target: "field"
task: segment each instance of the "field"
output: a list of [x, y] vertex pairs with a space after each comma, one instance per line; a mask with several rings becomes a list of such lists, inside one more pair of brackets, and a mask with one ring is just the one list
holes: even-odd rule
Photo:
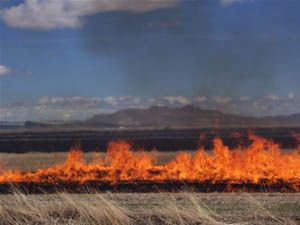
[[133, 224], [144, 225], [176, 224], [180, 225], [201, 224], [263, 224], [288, 224], [295, 225], [300, 224], [300, 194], [260, 194], [212, 193], [208, 194], [178, 193], [140, 194], [136, 193], [124, 194], [88, 194], [76, 195], [66, 194], [44, 195], [24, 195], [17, 193], [13, 195], [0, 195], [0, 224], [43, 224], [48, 225], [69, 224], [84, 225], [89, 224], [114, 225]]
[[[0, 153], [0, 164], [3, 169], [19, 170], [24, 171], [34, 171], [43, 168], [47, 168], [52, 165], [62, 163], [66, 160], [67, 156], [67, 152], [63, 152], [45, 153], [38, 152], [38, 153], [31, 152], [29, 153]], [[173, 159], [177, 152], [159, 152], [156, 151], [148, 153], [156, 156], [158, 164], [162, 164], [167, 162], [172, 159]], [[104, 156], [106, 153], [98, 152], [88, 152], [84, 154], [84, 160], [87, 162], [91, 162], [95, 157]], [[193, 153], [192, 151], [189, 152]]]
[[[300, 224], [300, 193], [195, 193], [191, 193], [187, 186], [187, 191], [183, 193], [111, 193], [85, 194], [58, 194], [24, 195], [16, 190], [16, 193], [12, 195], [0, 195], [0, 224], [74, 224], [80, 225], [87, 224], [145, 224], [149, 225], [168, 224], [178, 224], [182, 225], [187, 224]], [[66, 159], [67, 153], [59, 152], [61, 153], [28, 153], [22, 154], [4, 153], [0, 154], [0, 158], [6, 169], [19, 169], [25, 171], [31, 171], [41, 168], [45, 168], [56, 163], [62, 162]], [[159, 163], [165, 163], [174, 157], [175, 152], [156, 152]], [[96, 153], [85, 153], [85, 159], [90, 162], [94, 158]]]
[[[240, 128], [220, 129], [202, 128], [204, 129], [173, 129], [151, 130], [78, 130], [71, 131], [69, 130], [64, 131], [54, 130], [0, 130], [0, 152], [14, 153], [35, 152], [63, 152], [67, 151], [75, 144], [80, 143], [84, 151], [94, 151], [97, 149], [104, 152], [109, 142], [116, 140], [126, 140], [132, 143], [134, 148], [143, 148], [146, 150], [158, 149], [160, 151], [169, 151], [192, 150], [197, 148], [199, 144], [204, 145], [206, 149], [212, 149], [212, 140], [216, 137], [220, 137], [227, 146], [234, 147], [238, 145], [245, 145], [249, 141], [248, 137], [249, 129]], [[300, 128], [254, 128], [250, 131], [260, 136], [271, 139], [280, 144], [282, 148], [293, 148], [297, 143], [295, 139], [294, 134], [300, 133]]]
[[[32, 224], [57, 225], [61, 224], [78, 225], [92, 224], [131, 225], [174, 225], [225, 224], [263, 224], [285, 224], [296, 225], [300, 224], [300, 193], [193, 193], [187, 185], [185, 191], [174, 193], [117, 193], [113, 192], [72, 194], [65, 193], [43, 194], [25, 195], [16, 189], [14, 194], [0, 195], [0, 224]], [[53, 137], [49, 136], [46, 142], [43, 137], [37, 137], [33, 135], [17, 134], [10, 137], [4, 135], [0, 141], [0, 170], [19, 170], [25, 172], [33, 171], [65, 162], [68, 153], [55, 151], [46, 153], [43, 147], [50, 141], [60, 140], [59, 136]], [[178, 145], [176, 150], [185, 149], [194, 149], [194, 147], [187, 145], [188, 141], [193, 140], [193, 146], [197, 145], [197, 137], [187, 133], [183, 137], [180, 131], [176, 134], [153, 132], [148, 149], [164, 144], [166, 149], [172, 149], [172, 144]], [[91, 152], [93, 143], [97, 141], [97, 136], [82, 142], [84, 151], [86, 144], [92, 143], [84, 155], [84, 160], [89, 163], [99, 156], [105, 156], [103, 152]], [[154, 151], [147, 154], [154, 154], [158, 164], [164, 164], [174, 158], [178, 152], [160, 151]], [[66, 139], [65, 135], [60, 135], [62, 142], [57, 141], [61, 151], [67, 151], [71, 142], [77, 139], [73, 136]], [[26, 142], [28, 147], [23, 149], [25, 153], [5, 153], [8, 147], [12, 149], [15, 138], [19, 139], [15, 143], [16, 151], [21, 143]], [[288, 147], [291, 139], [290, 132], [289, 135], [283, 135], [274, 136], [281, 140], [289, 140], [283, 143]], [[115, 137], [111, 136], [103, 138], [102, 151], [108, 140], [119, 139], [124, 136], [120, 135]], [[147, 134], [137, 138], [138, 133], [133, 133], [133, 138], [128, 140], [140, 140], [143, 144]], [[50, 148], [55, 149], [55, 145]], [[42, 151], [33, 151], [39, 149]]]

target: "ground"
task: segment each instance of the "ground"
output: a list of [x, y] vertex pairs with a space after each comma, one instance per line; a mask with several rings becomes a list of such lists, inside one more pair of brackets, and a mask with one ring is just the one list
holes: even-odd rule
[[300, 194], [284, 194], [278, 193], [274, 194], [262, 193], [258, 194], [234, 193], [211, 193], [207, 194], [199, 193], [165, 193], [147, 194], [131, 193], [125, 194], [107, 193], [105, 194], [85, 194], [77, 195], [66, 194], [44, 195], [31, 195], [25, 196], [21, 194], [0, 196], [0, 224], [54, 224], [110, 224], [114, 225], [129, 224], [143, 224], [147, 225], [170, 224], [186, 225], [191, 224], [293, 224], [300, 224]]
[[[25, 171], [34, 171], [41, 168], [46, 168], [58, 163], [63, 163], [67, 157], [67, 153], [65, 152], [43, 153], [32, 152], [28, 153], [0, 153], [0, 169], [9, 169]], [[165, 163], [174, 157], [178, 152], [158, 152], [153, 151], [148, 154], [152, 154], [157, 160], [157, 163], [161, 164]], [[91, 162], [97, 155], [103, 156], [106, 154], [104, 153], [87, 152], [89, 153], [84, 153], [84, 158], [87, 162]], [[193, 153], [192, 151], [189, 152]]]

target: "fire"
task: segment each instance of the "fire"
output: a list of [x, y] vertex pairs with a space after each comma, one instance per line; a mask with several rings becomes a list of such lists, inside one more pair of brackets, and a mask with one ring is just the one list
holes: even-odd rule
[[0, 184], [25, 182], [58, 184], [68, 182], [76, 182], [82, 184], [90, 181], [116, 183], [120, 182], [153, 181], [157, 182], [170, 181], [209, 182], [213, 183], [220, 182], [225, 182], [233, 184], [238, 183], [250, 183], [257, 184], [262, 180], [266, 180], [271, 184], [280, 181], [295, 184], [296, 191], [300, 191], [300, 150], [298, 148], [291, 152], [281, 152], [279, 145], [272, 141], [254, 135], [250, 135], [251, 143], [248, 147], [231, 149], [224, 145], [220, 138], [214, 139], [214, 147], [212, 152], [207, 152], [201, 146], [194, 154], [183, 152], [177, 154], [175, 158], [166, 164], [160, 165], [156, 163], [156, 159], [150, 154], [142, 150], [132, 152], [130, 144], [124, 141], [111, 142], [108, 147], [106, 156], [102, 157], [96, 157], [94, 161], [88, 163], [84, 161], [82, 151], [77, 147], [71, 149], [65, 162], [45, 169], [40, 169], [33, 172], [11, 171], [3, 170], [0, 174]]

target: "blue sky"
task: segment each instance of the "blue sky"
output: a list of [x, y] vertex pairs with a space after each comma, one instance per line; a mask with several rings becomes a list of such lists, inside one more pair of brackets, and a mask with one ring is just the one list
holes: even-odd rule
[[294, 0], [128, 0], [126, 5], [120, 0], [112, 0], [108, 6], [105, 0], [85, 0], [85, 4], [72, 0], [5, 0], [0, 2], [0, 45], [1, 51], [0, 64], [1, 100], [3, 105], [36, 101], [45, 96], [66, 98], [74, 96], [86, 97], [131, 96], [146, 98], [159, 98], [165, 96], [186, 96], [192, 98], [198, 96], [239, 98], [244, 96], [256, 98], [268, 95], [289, 96], [300, 96], [299, 82], [300, 57], [300, 1]]

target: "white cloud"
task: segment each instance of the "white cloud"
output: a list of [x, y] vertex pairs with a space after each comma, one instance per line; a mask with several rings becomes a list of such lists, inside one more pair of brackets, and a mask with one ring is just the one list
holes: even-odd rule
[[225, 103], [224, 104], [231, 102], [232, 99], [229, 97], [217, 97], [219, 96], [215, 97], [214, 96], [213, 100], [218, 103], [223, 103], [221, 104]]
[[50, 101], [49, 97], [45, 96], [40, 98], [39, 98], [37, 102], [39, 103], [37, 104], [44, 105], [45, 105], [49, 103]]
[[0, 108], [0, 112], [1, 118], [0, 119], [1, 119], [13, 116], [13, 115], [8, 109], [4, 108]]
[[194, 98], [194, 101], [198, 103], [201, 103], [206, 101], [208, 99], [204, 96], [198, 96]]
[[221, 4], [221, 5], [226, 6], [233, 5], [231, 4], [238, 3], [242, 3], [251, 1], [249, 0], [220, 0]]
[[294, 93], [290, 92], [288, 95], [289, 99], [293, 99], [295, 97]]
[[12, 7], [2, 9], [1, 15], [6, 24], [10, 26], [29, 29], [47, 30], [59, 28], [73, 28], [80, 27], [83, 22], [83, 17], [86, 16], [101, 12], [114, 11], [121, 11], [142, 12], [154, 10], [160, 8], [170, 7], [176, 4], [178, 0], [24, 0], [24, 2]]
[[3, 76], [8, 74], [9, 72], [10, 74], [11, 69], [8, 67], [4, 65], [0, 65], [0, 76]]
[[103, 97], [103, 101], [108, 104], [113, 106], [118, 104], [118, 102], [116, 98], [116, 97], [109, 96], [104, 98]]
[[270, 100], [275, 101], [280, 100], [280, 97], [274, 94], [270, 94], [266, 96], [265, 97], [265, 98]]
[[183, 105], [188, 105], [192, 103], [190, 99], [186, 97], [182, 96], [168, 96], [161, 98], [166, 101], [171, 105], [178, 105], [176, 104]]

